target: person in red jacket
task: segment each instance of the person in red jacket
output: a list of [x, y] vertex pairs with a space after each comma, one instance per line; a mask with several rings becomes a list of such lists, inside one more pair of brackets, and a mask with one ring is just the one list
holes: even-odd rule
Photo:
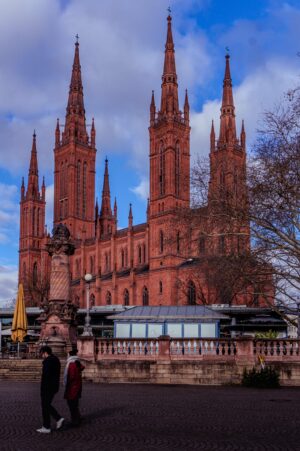
[[71, 422], [72, 426], [79, 426], [80, 422], [79, 401], [82, 391], [82, 372], [85, 367], [81, 364], [79, 359], [77, 356], [77, 349], [72, 349], [69, 353], [65, 369], [64, 376], [65, 393], [64, 396], [67, 401], [70, 410], [71, 418]]

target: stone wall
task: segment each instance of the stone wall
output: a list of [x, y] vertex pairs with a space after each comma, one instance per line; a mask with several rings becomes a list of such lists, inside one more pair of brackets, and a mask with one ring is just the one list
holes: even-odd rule
[[[97, 383], [139, 383], [162, 384], [179, 384], [202, 385], [229, 385], [241, 383], [244, 368], [250, 369], [254, 365], [233, 361], [223, 361], [213, 362], [190, 360], [177, 361], [163, 360], [105, 360], [94, 362], [84, 361], [86, 368], [84, 372], [84, 378]], [[270, 365], [278, 370], [280, 374], [280, 382], [282, 386], [300, 386], [300, 363], [284, 362], [270, 362]]]

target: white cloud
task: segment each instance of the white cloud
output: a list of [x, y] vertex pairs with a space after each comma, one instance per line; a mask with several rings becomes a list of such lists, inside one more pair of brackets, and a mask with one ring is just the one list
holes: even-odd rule
[[51, 233], [53, 224], [53, 220], [54, 198], [54, 184], [52, 184], [46, 187], [46, 207], [45, 224], [47, 227], [48, 232]]
[[149, 180], [146, 178], [142, 178], [142, 179], [138, 185], [136, 187], [132, 188], [131, 189], [132, 192], [141, 199], [146, 201], [149, 196]]
[[16, 297], [17, 289], [18, 271], [16, 266], [0, 265], [0, 306], [2, 306], [9, 301]]
[[[293, 65], [287, 66], [283, 69], [284, 63], [278, 59], [274, 59], [264, 62], [263, 66], [259, 67], [245, 78], [239, 86], [234, 87], [234, 99], [236, 110], [236, 115], [237, 133], [240, 134], [241, 122], [244, 118], [249, 152], [255, 140], [256, 131], [259, 127], [259, 123], [263, 118], [264, 111], [271, 111], [282, 99], [284, 93], [298, 82], [298, 70]], [[219, 128], [219, 122], [221, 99], [209, 101], [204, 103], [202, 111], [198, 113], [192, 111], [191, 118], [191, 124], [192, 128], [191, 139], [191, 152], [192, 158], [199, 154], [206, 155], [209, 153], [211, 120], [214, 120], [216, 136], [218, 138]], [[234, 72], [232, 76], [234, 80]]]

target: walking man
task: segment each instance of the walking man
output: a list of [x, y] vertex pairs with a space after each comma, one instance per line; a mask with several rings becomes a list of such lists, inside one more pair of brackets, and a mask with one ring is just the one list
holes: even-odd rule
[[70, 410], [71, 418], [71, 422], [72, 426], [77, 427], [80, 423], [79, 400], [81, 396], [82, 388], [82, 372], [85, 367], [81, 364], [79, 359], [77, 356], [77, 349], [74, 349], [69, 352], [69, 355], [65, 369], [64, 374], [65, 395], [64, 396], [67, 401]]
[[52, 353], [52, 349], [48, 346], [42, 346], [40, 351], [42, 355], [43, 361], [42, 375], [41, 382], [41, 398], [43, 422], [43, 426], [39, 429], [37, 429], [37, 432], [42, 433], [50, 433], [51, 431], [50, 425], [51, 415], [56, 421], [56, 429], [60, 429], [63, 425], [64, 419], [56, 410], [51, 404], [55, 395], [59, 391], [60, 375], [60, 367], [61, 367], [59, 359], [54, 355]]

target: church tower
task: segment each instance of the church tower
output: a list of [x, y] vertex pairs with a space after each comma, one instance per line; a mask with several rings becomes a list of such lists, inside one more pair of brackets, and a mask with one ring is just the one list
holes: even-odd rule
[[96, 157], [94, 120], [92, 124], [90, 138], [87, 132], [85, 113], [78, 40], [75, 44], [75, 51], [64, 127], [61, 136], [59, 121], [57, 121], [55, 136], [55, 146], [54, 153], [55, 159], [54, 182], [54, 223], [64, 223], [69, 229], [73, 238], [80, 238], [85, 230], [85, 237], [89, 238], [95, 236], [95, 161]]
[[150, 269], [155, 271], [151, 283], [155, 286], [162, 286], [162, 280], [155, 278], [160, 277], [165, 279], [164, 289], [164, 296], [172, 298], [174, 286], [171, 273], [167, 268], [174, 267], [184, 260], [187, 249], [182, 244], [183, 231], [179, 229], [183, 226], [178, 223], [177, 212], [181, 209], [188, 209], [190, 205], [190, 132], [188, 95], [186, 91], [183, 111], [179, 109], [178, 86], [175, 58], [175, 51], [172, 30], [172, 19], [170, 14], [167, 18], [167, 35], [165, 47], [164, 62], [162, 78], [160, 106], [157, 111], [153, 92], [150, 107], [150, 197], [147, 212], [147, 217], [149, 225], [149, 263]]
[[248, 224], [238, 223], [231, 218], [238, 216], [233, 212], [240, 212], [239, 217], [242, 218], [243, 208], [246, 209], [248, 204], [247, 188], [246, 183], [246, 136], [243, 121], [241, 128], [240, 138], [238, 138], [236, 128], [235, 109], [232, 88], [232, 82], [230, 70], [230, 57], [227, 53], [225, 57], [225, 73], [223, 83], [223, 92], [221, 109], [219, 137], [216, 142], [214, 123], [212, 122], [210, 138], [210, 177], [208, 199], [210, 208], [219, 208], [223, 205], [230, 210], [231, 222], [223, 221], [227, 228], [230, 227], [235, 229], [228, 231], [227, 237], [224, 228], [224, 235], [220, 234], [220, 243], [215, 245], [215, 249], [222, 253], [241, 252], [249, 248], [249, 228]]
[[28, 176], [27, 191], [26, 189], [23, 177], [21, 189], [20, 214], [20, 231], [19, 254], [19, 283], [23, 283], [27, 305], [31, 302], [33, 305], [42, 299], [38, 299], [38, 293], [42, 291], [42, 287], [45, 283], [44, 277], [46, 277], [45, 270], [46, 269], [42, 258], [43, 240], [45, 236], [45, 187], [44, 178], [40, 192], [39, 187], [38, 162], [37, 158], [36, 135], [34, 131], [33, 138], [29, 170]]
[[163, 212], [170, 211], [177, 207], [189, 207], [190, 197], [190, 140], [189, 109], [188, 96], [186, 91], [184, 109], [183, 113], [179, 108], [177, 75], [175, 61], [175, 52], [172, 31], [172, 19], [170, 14], [167, 19], [167, 38], [165, 48], [165, 54], [161, 90], [161, 100], [160, 109], [156, 112], [154, 93], [153, 91], [150, 108], [150, 127], [149, 127], [150, 139], [150, 218]]

